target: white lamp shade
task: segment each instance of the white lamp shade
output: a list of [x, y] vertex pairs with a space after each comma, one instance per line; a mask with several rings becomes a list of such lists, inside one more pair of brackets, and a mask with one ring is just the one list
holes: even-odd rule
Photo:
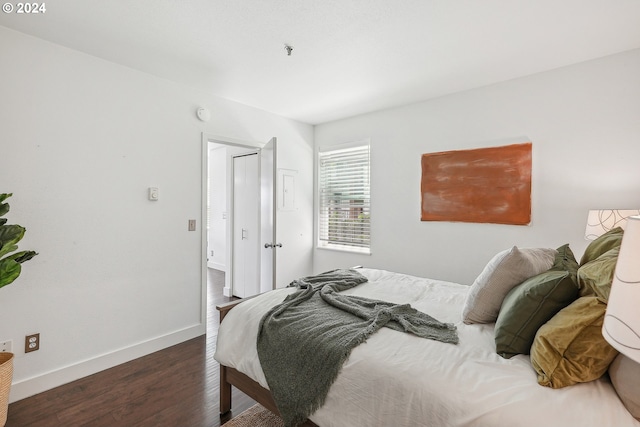
[[603, 334], [606, 340], [615, 348], [640, 364], [640, 216], [634, 216], [628, 218], [621, 246], [603, 325]]
[[625, 229], [628, 216], [640, 215], [640, 210], [624, 210], [620, 209], [614, 210], [610, 209], [608, 210], [589, 210], [585, 234], [585, 239], [590, 240], [594, 240], [601, 235], [617, 227]]

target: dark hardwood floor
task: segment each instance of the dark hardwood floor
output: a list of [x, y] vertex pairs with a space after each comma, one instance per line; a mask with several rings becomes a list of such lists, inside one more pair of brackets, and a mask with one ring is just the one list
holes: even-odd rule
[[[28, 398], [9, 405], [6, 427], [74, 427], [78, 426], [105, 427], [201, 427], [217, 427], [234, 415], [229, 415], [221, 419], [219, 415], [219, 364], [213, 359], [218, 327], [218, 315], [214, 305], [233, 300], [223, 296], [224, 274], [215, 270], [209, 270], [207, 334], [180, 344]], [[233, 393], [233, 414], [238, 415], [256, 402], [234, 389]]]

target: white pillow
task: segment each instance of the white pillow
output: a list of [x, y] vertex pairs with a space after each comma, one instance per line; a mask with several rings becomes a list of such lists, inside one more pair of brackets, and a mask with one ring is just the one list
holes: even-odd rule
[[550, 269], [553, 265], [557, 250], [550, 248], [534, 248], [520, 249], [514, 246], [512, 248], [496, 254], [489, 262], [471, 286], [462, 313], [463, 322], [467, 324], [478, 323], [492, 323], [496, 321], [503, 300], [510, 290], [527, 279]]

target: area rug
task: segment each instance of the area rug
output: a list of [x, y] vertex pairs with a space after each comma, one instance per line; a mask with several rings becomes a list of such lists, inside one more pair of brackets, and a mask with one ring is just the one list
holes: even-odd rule
[[256, 404], [224, 424], [223, 427], [284, 427], [283, 420], [270, 411], [258, 404]]

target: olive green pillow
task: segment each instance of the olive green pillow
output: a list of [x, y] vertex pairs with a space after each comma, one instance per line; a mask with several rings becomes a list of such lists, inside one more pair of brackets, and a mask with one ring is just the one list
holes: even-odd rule
[[571, 249], [570, 250], [569, 244], [565, 244], [558, 248], [555, 258], [553, 266], [552, 265], [551, 270], [567, 271], [571, 273], [575, 276], [579, 267], [579, 265]]
[[624, 231], [621, 227], [616, 227], [598, 237], [588, 245], [580, 261], [580, 267], [588, 262], [596, 259], [601, 255], [610, 250], [621, 245], [621, 243]]
[[600, 378], [607, 370], [610, 364], [619, 352], [606, 342], [601, 332], [606, 305], [594, 297], [580, 297], [568, 306], [564, 308], [538, 330], [531, 349], [531, 362], [536, 372], [539, 384], [553, 388], [559, 388], [590, 381]]
[[594, 260], [590, 261], [579, 268], [577, 274], [577, 279], [581, 296], [594, 295], [598, 297], [601, 301], [606, 303], [608, 300], [614, 275], [616, 265], [620, 249], [620, 247], [616, 247], [601, 255]]
[[555, 271], [551, 270], [528, 279], [510, 291], [503, 301], [495, 326], [495, 333], [496, 353], [505, 358], [510, 358], [517, 354], [528, 354], [533, 343], [535, 335], [539, 328], [555, 315], [559, 311], [575, 300], [578, 296], [578, 288], [571, 273], [567, 271]]

